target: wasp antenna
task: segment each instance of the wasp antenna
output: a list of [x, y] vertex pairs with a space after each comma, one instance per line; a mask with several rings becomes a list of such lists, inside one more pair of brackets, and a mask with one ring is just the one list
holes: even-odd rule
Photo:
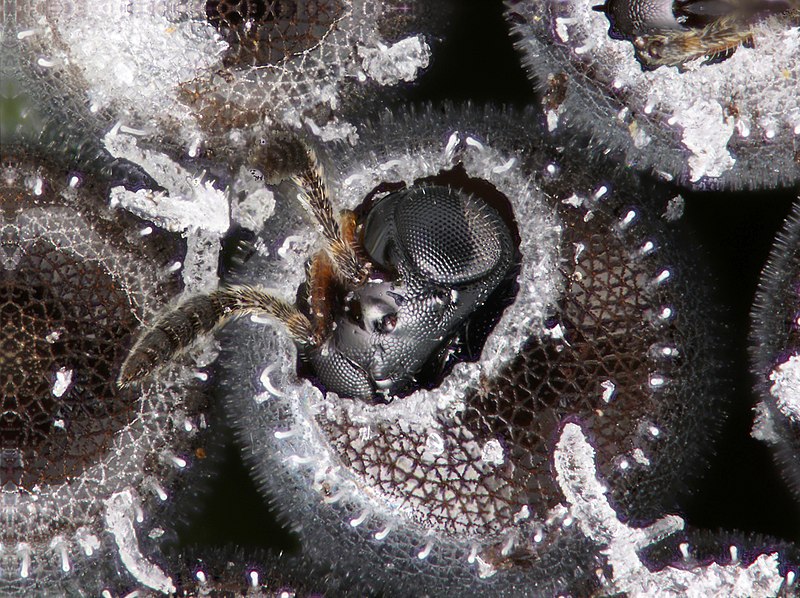
[[308, 158], [306, 146], [294, 133], [283, 131], [277, 131], [264, 140], [252, 150], [249, 158], [250, 162], [260, 170], [264, 176], [267, 183], [276, 184], [289, 179], [294, 175], [308, 167]]
[[317, 346], [320, 341], [309, 319], [294, 306], [256, 287], [242, 286], [232, 286], [223, 288], [204, 295], [193, 297], [161, 316], [152, 327], [139, 337], [122, 365], [117, 381], [118, 386], [123, 387], [140, 380], [159, 368], [192, 345], [201, 336], [207, 334], [233, 318], [249, 315], [267, 315], [283, 323], [294, 340], [304, 346]]
[[344, 235], [338, 219], [334, 212], [325, 178], [324, 170], [312, 148], [306, 148], [307, 166], [291, 178], [300, 187], [300, 197], [304, 204], [320, 227], [328, 245], [328, 252], [332, 258], [338, 272], [345, 280], [357, 285], [363, 284], [369, 273], [370, 265], [361, 260], [355, 247], [353, 240]]

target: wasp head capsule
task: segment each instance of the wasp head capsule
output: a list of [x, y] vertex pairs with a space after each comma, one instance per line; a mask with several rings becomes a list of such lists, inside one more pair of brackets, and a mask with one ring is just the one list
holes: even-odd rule
[[513, 247], [510, 232], [498, 213], [481, 199], [448, 187], [420, 185], [388, 195], [379, 200], [366, 217], [363, 233], [364, 249], [383, 273], [352, 293], [333, 317], [336, 325], [331, 336], [320, 350], [311, 353], [310, 360], [323, 386], [345, 396], [368, 398], [375, 396], [392, 397], [409, 391], [420, 371], [433, 361], [440, 366], [444, 364], [449, 349], [475, 308], [481, 305], [507, 275], [512, 265]]

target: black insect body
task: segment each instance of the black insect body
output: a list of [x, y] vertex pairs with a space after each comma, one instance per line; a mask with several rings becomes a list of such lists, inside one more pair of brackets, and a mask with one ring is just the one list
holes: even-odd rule
[[326, 251], [314, 255], [307, 269], [308, 313], [256, 286], [230, 286], [187, 301], [165, 315], [139, 339], [123, 365], [119, 379], [120, 386], [138, 380], [191, 344], [196, 338], [232, 318], [250, 314], [266, 314], [282, 322], [313, 370], [314, 376], [325, 389], [350, 398], [387, 401], [413, 391], [419, 372], [432, 368], [440, 372], [471, 315], [508, 276], [514, 262], [514, 248], [509, 228], [495, 209], [480, 198], [446, 186], [419, 184], [382, 196], [360, 221], [352, 211], [335, 218], [322, 171], [313, 152], [307, 151], [305, 168], [292, 178], [300, 188], [302, 201], [317, 222], [326, 240]]
[[310, 352], [309, 358], [324, 386], [344, 396], [367, 398], [379, 395], [390, 397], [407, 392], [415, 383], [415, 375], [433, 358], [444, 358], [456, 332], [478, 305], [482, 304], [507, 274], [512, 262], [513, 247], [508, 229], [495, 210], [479, 199], [447, 187], [421, 185], [388, 195], [380, 200], [367, 216], [363, 229], [364, 248], [372, 262], [384, 272], [349, 293], [342, 313], [334, 319], [332, 333], [320, 350]]
[[611, 24], [609, 35], [616, 39], [626, 39], [633, 42], [637, 57], [645, 71], [663, 66], [680, 66], [689, 61], [699, 58], [705, 58], [705, 64], [720, 62], [732, 56], [739, 46], [753, 47], [752, 25], [764, 17], [793, 10], [792, 0], [786, 2], [775, 0], [606, 0], [605, 4], [594, 8], [606, 13]]

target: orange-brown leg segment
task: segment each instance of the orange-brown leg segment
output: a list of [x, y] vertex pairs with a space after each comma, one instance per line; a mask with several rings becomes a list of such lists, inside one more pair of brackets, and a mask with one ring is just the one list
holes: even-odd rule
[[335, 292], [336, 278], [335, 268], [327, 254], [319, 251], [312, 259], [307, 269], [308, 302], [315, 336], [320, 339], [327, 338], [330, 331], [331, 309], [334, 300], [333, 296]]
[[312, 149], [308, 149], [308, 167], [292, 177], [293, 181], [300, 187], [300, 197], [318, 224], [328, 244], [328, 249], [334, 264], [342, 278], [354, 285], [362, 285], [366, 280], [370, 271], [370, 265], [359, 258], [355, 245], [342, 232], [339, 221], [336, 217], [331, 203], [323, 169]]
[[634, 43], [640, 60], [646, 68], [655, 68], [662, 66], [680, 66], [692, 60], [705, 57], [708, 63], [719, 62], [729, 57], [741, 46], [753, 47], [752, 33], [749, 27], [745, 27], [731, 19], [720, 19], [701, 29], [695, 29], [646, 35], [637, 38]]

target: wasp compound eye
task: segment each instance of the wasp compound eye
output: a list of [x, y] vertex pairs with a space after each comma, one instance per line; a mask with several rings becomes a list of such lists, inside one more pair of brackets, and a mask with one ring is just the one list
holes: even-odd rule
[[673, 11], [672, 0], [661, 1], [657, 0], [610, 0], [603, 5], [592, 7], [606, 13], [612, 26], [611, 33], [620, 38], [628, 38], [658, 30], [679, 29], [680, 25]]
[[[263, 491], [299, 532], [305, 554], [321, 569], [332, 568], [365, 593], [461, 595], [485, 591], [500, 595], [528, 587], [547, 595], [646, 591], [640, 582], [655, 583], [628, 543], [632, 533], [644, 544], [680, 528], [680, 519], [668, 516], [677, 491], [696, 470], [720, 419], [719, 367], [713, 357], [713, 310], [704, 290], [690, 283], [695, 265], [675, 239], [674, 226], [658, 218], [671, 195], [663, 189], [639, 188], [631, 177], [614, 182], [596, 177], [597, 168], [562, 155], [520, 124], [523, 115], [445, 107], [385, 118], [366, 129], [355, 146], [324, 147], [323, 159], [338, 166], [328, 177], [329, 193], [362, 218], [362, 237], [380, 287], [353, 307], [359, 287], [341, 300], [352, 311], [348, 331], [366, 338], [373, 322], [397, 313], [393, 335], [402, 328], [401, 310], [415, 298], [383, 271], [397, 270], [399, 281], [452, 289], [494, 276], [510, 235], [515, 251], [514, 287], [501, 313], [470, 323], [469, 329], [489, 326], [474, 361], [456, 362], [434, 387], [422, 387], [387, 403], [342, 397], [300, 377], [294, 365], [299, 349], [282, 327], [239, 319], [221, 333], [220, 379], [228, 413]], [[252, 256], [237, 275], [239, 282], [263, 284], [288, 297], [304, 281], [303, 265], [318, 244], [318, 234], [289, 199], [280, 199], [261, 237], [268, 250]], [[430, 292], [429, 305], [457, 306], [457, 294]], [[340, 344], [331, 344], [327, 354], [345, 357]], [[643, 576], [635, 579], [622, 571], [635, 570]], [[496, 238], [479, 248], [478, 238]], [[490, 297], [483, 307], [498, 308]]]
[[617, 151], [626, 163], [696, 187], [771, 188], [800, 181], [797, 147], [800, 136], [800, 65], [796, 59], [800, 5], [796, 2], [705, 0], [678, 2], [670, 0], [581, 0], [574, 2], [538, 2], [531, 0], [510, 1], [506, 16], [530, 76], [537, 82], [548, 128], [557, 135], [591, 138], [590, 147]]
[[[759, 12], [777, 13], [788, 9], [788, 5], [775, 2], [762, 2], [759, 10], [758, 2], [753, 3], [724, 0], [690, 0], [686, 1], [660, 0], [608, 0], [605, 4], [592, 7], [606, 14], [611, 24], [610, 34], [614, 37], [632, 41], [641, 37], [644, 44], [646, 36], [660, 33], [664, 35], [694, 29], [700, 29], [718, 21], [738, 19], [744, 24], [755, 19]], [[704, 54], [712, 54], [713, 48], [707, 48]], [[697, 47], [698, 53], [702, 50], [699, 38]], [[685, 61], [689, 60], [694, 56], [686, 56]]]
[[171, 368], [161, 379], [138, 390], [116, 388], [115, 378], [135, 330], [182, 287], [179, 269], [169, 267], [185, 250], [175, 238], [128, 214], [110, 212], [105, 205], [104, 192], [91, 173], [69, 174], [54, 157], [42, 162], [19, 148], [5, 146], [0, 164], [0, 233], [2, 237], [0, 292], [0, 482], [2, 525], [0, 532], [0, 593], [46, 588], [91, 568], [109, 572], [108, 584], [123, 577], [161, 592], [173, 588], [168, 575], [149, 559], [155, 539], [167, 533], [158, 516], [181, 485], [179, 474], [196, 461], [204, 449], [205, 404], [204, 373], [184, 365]]
[[[35, 88], [38, 94], [53, 88], [53, 103], [67, 106], [110, 131], [115, 125], [134, 132], [141, 140], [153, 140], [196, 158], [208, 148], [218, 157], [223, 150], [238, 158], [255, 136], [266, 134], [274, 127], [307, 127], [311, 133], [330, 140], [353, 137], [358, 115], [381, 88], [415, 80], [428, 65], [432, 54], [430, 29], [436, 25], [408, 15], [436, 13], [415, 0], [395, 7], [396, 1], [372, 2], [361, 0], [210, 0], [203, 2], [168, 1], [145, 5], [109, 0], [94, 3], [91, 10], [74, 8], [68, 3], [33, 0], [17, 26], [19, 38], [18, 49], [35, 81], [48, 83]], [[89, 112], [83, 108], [88, 97]]]
[[[513, 263], [514, 248], [510, 231], [498, 213], [482, 199], [448, 187], [415, 184], [408, 189], [384, 196], [370, 210], [363, 225], [364, 249], [373, 261], [396, 276], [370, 281], [351, 292], [348, 309], [339, 316], [333, 315], [333, 330], [330, 338], [321, 348], [310, 353], [309, 359], [322, 386], [343, 396], [371, 399], [377, 394], [385, 400], [410, 392], [426, 368], [438, 371], [446, 362], [445, 355], [451, 351], [474, 312], [484, 304], [508, 275]], [[362, 318], [356, 320], [350, 317], [355, 307]]]
[[405, 262], [421, 280], [437, 284], [462, 285], [476, 282], [498, 271], [501, 278], [511, 261], [511, 234], [499, 214], [485, 202], [471, 195], [465, 195], [450, 187], [414, 186], [409, 190], [388, 195], [370, 212], [365, 225], [365, 248], [371, 258], [381, 263], [390, 252], [389, 244], [396, 253], [395, 260]]
[[768, 261], [763, 270], [752, 313], [751, 356], [756, 382], [756, 391], [762, 400], [757, 407], [753, 436], [767, 443], [774, 449], [776, 460], [796, 495], [800, 496], [800, 228], [800, 209], [796, 206], [776, 241]]

